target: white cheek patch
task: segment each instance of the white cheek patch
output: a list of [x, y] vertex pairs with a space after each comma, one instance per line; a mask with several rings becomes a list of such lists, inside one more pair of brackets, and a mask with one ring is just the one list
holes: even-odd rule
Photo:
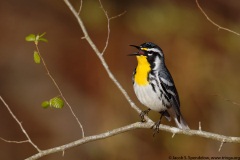
[[156, 69], [157, 71], [159, 67], [161, 62], [160, 58], [157, 56], [156, 55], [155, 62], [154, 60], [155, 65], [153, 69], [154, 70], [156, 71]]

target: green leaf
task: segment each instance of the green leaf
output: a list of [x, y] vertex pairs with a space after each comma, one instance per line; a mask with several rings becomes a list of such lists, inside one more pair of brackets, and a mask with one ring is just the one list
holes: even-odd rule
[[61, 98], [57, 97], [55, 97], [53, 98], [48, 101], [46, 101], [42, 102], [41, 106], [44, 108], [52, 107], [55, 108], [60, 109], [64, 106], [64, 102]]
[[36, 35], [32, 34], [29, 34], [29, 35], [25, 37], [25, 40], [30, 42], [33, 41], [33, 43], [36, 39]]
[[50, 105], [49, 101], [45, 101], [43, 102], [42, 102], [41, 106], [44, 108], [48, 108]]
[[49, 41], [45, 38], [40, 37], [38, 40], [39, 41], [47, 42]]
[[50, 106], [56, 108], [60, 108], [60, 109], [64, 106], [64, 102], [61, 98], [57, 97], [55, 97], [51, 99], [50, 99], [49, 103], [50, 101]]
[[36, 51], [34, 51], [34, 56], [33, 54], [34, 60], [34, 61], [36, 64], [40, 64], [41, 60], [41, 58], [38, 52]]

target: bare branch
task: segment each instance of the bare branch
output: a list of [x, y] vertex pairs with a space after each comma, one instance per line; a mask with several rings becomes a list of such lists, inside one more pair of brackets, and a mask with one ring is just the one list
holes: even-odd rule
[[25, 160], [34, 160], [39, 158], [53, 153], [60, 152], [64, 151], [73, 147], [75, 147], [79, 145], [94, 141], [107, 138], [124, 132], [135, 129], [140, 128], [150, 128], [150, 124], [153, 125], [153, 123], [142, 123], [138, 122], [120, 128], [114, 129], [110, 131], [96, 135], [85, 137], [83, 138], [72, 142], [61, 146], [56, 147], [46, 150], [45, 150], [40, 153], [36, 154], [31, 157], [30, 157]]
[[82, 137], [86, 136], [84, 134], [84, 130], [82, 125], [78, 118], [74, 112], [71, 106], [67, 100], [64, 96], [60, 88], [51, 74], [41, 54], [40, 53], [37, 43], [36, 45], [35, 43], [37, 51], [42, 61], [44, 67], [47, 73], [47, 74], [50, 78], [57, 89], [59, 93], [69, 108], [72, 114], [76, 120], [79, 125], [80, 128], [82, 133]]
[[105, 10], [102, 4], [101, 0], [99, 0], [100, 6], [104, 13], [107, 19], [107, 38], [105, 44], [105, 46], [102, 52], [101, 51], [102, 56], [105, 52], [108, 46], [110, 34], [110, 21], [123, 15], [127, 12], [125, 11], [120, 14], [109, 18], [107, 11]]
[[[98, 140], [104, 139], [110, 137], [129, 131], [136, 129], [143, 128], [147, 129], [151, 128], [154, 124], [153, 122], [141, 123], [143, 122], [137, 122], [132, 124], [109, 131], [96, 135], [85, 137], [81, 139], [72, 142], [64, 145], [45, 150], [44, 150], [40, 153], [38, 153], [26, 159], [27, 160], [35, 160], [41, 157], [54, 153], [59, 152], [63, 152], [68, 149], [87, 143]], [[173, 134], [172, 138], [177, 134], [182, 134], [192, 136], [197, 136], [215, 140], [221, 142], [221, 143], [220, 150], [222, 146], [222, 144], [227, 142], [232, 143], [240, 143], [240, 137], [230, 137], [217, 134], [203, 131], [195, 130], [182, 130], [178, 128], [168, 126], [160, 124], [159, 128], [160, 130], [168, 132]]]
[[[28, 141], [38, 152], [42, 152], [41, 151], [38, 147], [38, 146], [34, 144], [28, 134], [24, 128], [22, 124], [11, 110], [9, 106], [8, 105], [0, 95], [0, 99], [8, 110], [10, 114], [18, 124], [20, 127], [22, 131], [25, 135], [28, 140]], [[2, 140], [4, 139], [2, 138], [1, 138]]]
[[217, 27], [218, 27], [219, 31], [221, 29], [229, 32], [234, 34], [238, 36], [240, 36], [240, 33], [234, 31], [227, 28], [221, 26], [216, 23], [208, 17], [208, 16], [201, 7], [198, 2], [198, 0], [196, 0], [196, 3], [198, 7], [203, 14], [207, 19], [208, 21]]

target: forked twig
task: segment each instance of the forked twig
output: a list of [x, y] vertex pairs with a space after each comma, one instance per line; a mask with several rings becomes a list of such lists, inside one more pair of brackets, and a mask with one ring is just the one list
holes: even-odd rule
[[[15, 115], [12, 111], [8, 105], [0, 95], [0, 99], [5, 106], [9, 112], [10, 114], [13, 118], [18, 124], [20, 127], [22, 131], [25, 135], [27, 139], [27, 143], [28, 141], [38, 152], [42, 152], [41, 151], [36, 144], [34, 144], [30, 137], [24, 128], [22, 124]], [[1, 138], [2, 140], [6, 141], [8, 140], [2, 139], [4, 138]], [[17, 141], [7, 141], [9, 142], [15, 142]]]
[[123, 15], [127, 12], [125, 11], [115, 16], [111, 17], [109, 17], [107, 12], [104, 8], [102, 4], [101, 0], [99, 0], [100, 6], [104, 13], [107, 19], [107, 36], [104, 48], [101, 53], [103, 55], [105, 52], [108, 46], [110, 34], [110, 21]]

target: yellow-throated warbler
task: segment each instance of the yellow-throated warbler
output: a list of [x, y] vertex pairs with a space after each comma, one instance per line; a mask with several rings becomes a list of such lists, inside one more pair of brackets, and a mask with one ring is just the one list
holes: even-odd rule
[[154, 134], [159, 131], [159, 126], [161, 122], [162, 116], [165, 116], [170, 122], [171, 118], [174, 118], [176, 125], [181, 129], [189, 129], [188, 125], [183, 118], [180, 111], [180, 103], [178, 94], [176, 89], [174, 83], [173, 79], [166, 66], [164, 61], [164, 57], [162, 49], [158, 46], [150, 42], [141, 44], [140, 46], [133, 45], [129, 45], [135, 47], [140, 51], [129, 55], [137, 56], [138, 64], [133, 74], [133, 85], [135, 93], [140, 102], [149, 109], [142, 111], [140, 115], [142, 122], [144, 122], [144, 115], [148, 114], [149, 111], [152, 110], [159, 112], [161, 114], [160, 118], [153, 127], [155, 128]]

